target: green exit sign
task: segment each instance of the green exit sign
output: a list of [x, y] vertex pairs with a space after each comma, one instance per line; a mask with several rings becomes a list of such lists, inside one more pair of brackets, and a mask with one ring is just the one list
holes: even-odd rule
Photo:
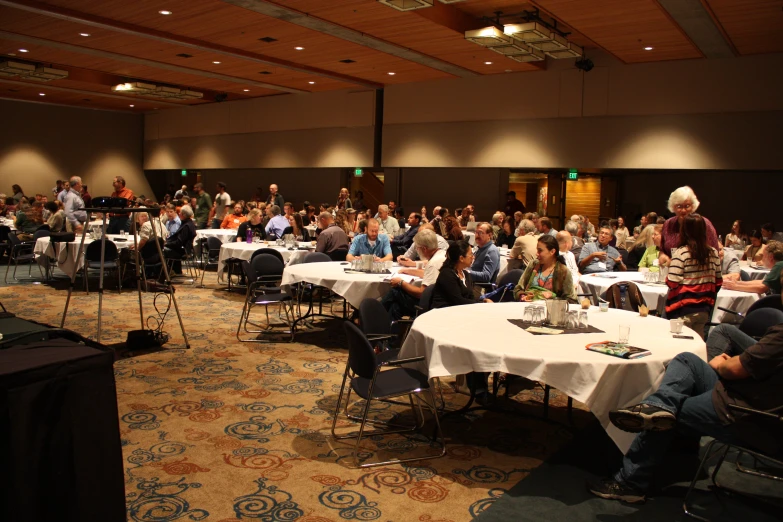
[[567, 179], [575, 181], [578, 180], [578, 171], [575, 169], [570, 169], [568, 173], [568, 175]]
[[181, 176], [183, 177], [187, 176], [187, 170], [181, 170]]
[[362, 177], [363, 175], [363, 169], [360, 168], [356, 168], [354, 172], [355, 177]]

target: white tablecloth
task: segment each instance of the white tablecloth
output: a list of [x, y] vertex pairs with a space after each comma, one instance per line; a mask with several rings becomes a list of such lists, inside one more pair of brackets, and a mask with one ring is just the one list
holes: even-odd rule
[[197, 239], [204, 238], [215, 237], [220, 239], [221, 243], [233, 242], [237, 235], [237, 230], [223, 229], [198, 229], [197, 232]]
[[244, 260], [250, 260], [254, 252], [262, 248], [271, 248], [277, 251], [282, 255], [283, 259], [286, 264], [293, 264], [302, 263], [306, 254], [313, 250], [297, 250], [291, 251], [286, 248], [262, 243], [228, 242], [221, 246], [218, 263], [218, 281], [222, 280], [226, 260], [230, 258], [238, 258]]
[[[386, 294], [391, 288], [388, 282], [383, 282], [384, 278], [388, 278], [390, 274], [366, 274], [358, 273], [346, 274], [344, 269], [349, 267], [349, 263], [333, 262], [290, 265], [286, 266], [282, 280], [282, 286], [288, 286], [302, 282], [306, 282], [328, 288], [346, 299], [353, 307], [358, 308], [364, 298], [376, 299]], [[394, 273], [405, 267], [395, 266], [390, 270]]]
[[[647, 304], [650, 308], [662, 313], [665, 307], [667, 288], [664, 284], [644, 284], [644, 274], [640, 272], [612, 272], [608, 274], [614, 278], [601, 277], [601, 275], [592, 274], [582, 275], [580, 281], [581, 293], [595, 293], [601, 297], [605, 296], [606, 290], [613, 284], [620, 282], [631, 281], [637, 284]], [[759, 295], [741, 291], [729, 290], [722, 288], [718, 294], [712, 318], [712, 322], [734, 322], [734, 316], [719, 310], [718, 306], [739, 312], [745, 312], [753, 303], [759, 299]]]
[[[57, 267], [69, 276], [72, 274], [73, 269], [78, 253], [81, 240], [81, 236], [77, 236], [76, 241], [67, 243], [67, 253], [66, 255], [64, 243], [59, 243], [56, 254], [49, 237], [44, 237], [37, 239], [34, 249], [34, 253], [39, 257], [39, 264], [45, 265], [49, 262], [43, 260], [49, 258], [57, 260]], [[122, 249], [134, 244], [133, 241], [133, 236], [125, 236], [126, 241], [115, 241], [122, 236], [110, 234], [106, 236], [117, 245], [118, 249]], [[86, 252], [88, 245], [94, 241], [88, 237], [85, 240], [83, 253]], [[77, 270], [81, 269], [84, 263], [83, 255], [78, 259]]]
[[[741, 271], [746, 273], [749, 276], [750, 280], [762, 280], [769, 274], [770, 270], [766, 269], [755, 269], [750, 267], [750, 263], [746, 261], [740, 261]], [[757, 267], [759, 265], [753, 264]]]
[[[692, 352], [706, 360], [706, 344], [692, 331], [684, 327], [683, 332], [693, 336], [693, 340], [674, 339], [671, 335], [668, 321], [652, 316], [644, 318], [635, 313], [612, 309], [604, 313], [593, 307], [588, 311], [589, 323], [606, 333], [535, 336], [508, 322], [508, 318], [521, 319], [526, 304], [519, 303], [465, 305], [433, 310], [418, 317], [413, 324], [400, 353], [401, 357], [425, 356], [429, 378], [477, 372], [506, 372], [546, 383], [587, 405], [624, 453], [629, 447], [634, 435], [620, 431], [610, 424], [608, 416], [609, 411], [639, 402], [656, 389], [662, 379], [666, 364], [680, 352]], [[650, 350], [653, 354], [633, 361], [585, 350], [587, 343], [618, 339], [619, 324], [631, 326], [629, 344]]]

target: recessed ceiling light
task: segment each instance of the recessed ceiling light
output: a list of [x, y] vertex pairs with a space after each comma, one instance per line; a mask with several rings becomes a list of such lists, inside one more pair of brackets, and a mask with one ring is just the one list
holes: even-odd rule
[[43, 93], [39, 93], [39, 96], [44, 96], [47, 94]]
[[219, 64], [222, 62], [218, 61], [214, 61], [211, 63], [215, 64]]
[[649, 46], [648, 46], [644, 48], [644, 50], [649, 51], [653, 50], [653, 47]]
[[19, 52], [25, 53], [30, 52], [26, 49], [19, 49]]
[[308, 83], [312, 85], [316, 83], [315, 81], [309, 81]]
[[128, 106], [132, 108], [135, 106], [132, 104], [130, 105]]
[[304, 47], [297, 46], [296, 48], [295, 46], [295, 50], [299, 51], [304, 50]]
[[493, 62], [489, 61], [484, 62], [485, 65], [492, 65]]
[[84, 37], [88, 37], [91, 35], [88, 33], [80, 33], [79, 32], [80, 36]]
[[171, 11], [167, 10], [161, 10], [160, 9], [159, 14], [164, 15], [171, 15], [172, 13]]
[[395, 72], [387, 72], [389, 73], [387, 74], [392, 76], [396, 74]]
[[249, 92], [249, 89], [243, 89], [244, 92]]

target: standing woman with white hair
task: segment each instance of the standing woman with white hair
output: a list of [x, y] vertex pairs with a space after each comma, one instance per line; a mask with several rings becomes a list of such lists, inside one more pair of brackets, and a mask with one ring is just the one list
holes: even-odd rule
[[[661, 246], [659, 257], [659, 264], [663, 266], [668, 265], [671, 258], [671, 251], [680, 246], [680, 230], [687, 216], [696, 212], [700, 203], [691, 187], [683, 185], [671, 193], [668, 203], [668, 210], [676, 214], [663, 223]], [[718, 235], [713, 225], [707, 218], [702, 216], [706, 226], [707, 244], [717, 250], [719, 246]]]

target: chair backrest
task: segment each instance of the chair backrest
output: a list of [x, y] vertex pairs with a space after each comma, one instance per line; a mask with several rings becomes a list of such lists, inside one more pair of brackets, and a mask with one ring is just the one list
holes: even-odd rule
[[303, 263], [331, 262], [332, 260], [327, 254], [320, 252], [311, 252], [306, 254], [304, 258]]
[[250, 263], [255, 276], [248, 282], [257, 281], [268, 284], [274, 284], [281, 279], [284, 269], [284, 265], [279, 259], [272, 255], [263, 253], [254, 257]]
[[214, 237], [208, 237], [207, 240], [208, 258], [216, 258], [219, 256], [220, 250], [222, 246], [222, 242], [218, 238]]
[[110, 240], [104, 239], [93, 241], [88, 245], [84, 254], [87, 262], [100, 262], [101, 256], [101, 244], [105, 243], [104, 261], [115, 261], [118, 257], [118, 252], [116, 244]]
[[420, 314], [426, 313], [432, 308], [432, 304], [435, 287], [437, 285], [434, 284], [426, 286], [420, 297], [419, 306], [421, 309], [419, 313]]
[[332, 252], [327, 254], [331, 261], [345, 261], [348, 253], [348, 250], [336, 250]]
[[51, 230], [49, 225], [46, 223], [45, 223], [41, 225], [35, 231], [44, 230], [50, 231]]
[[3, 225], [1, 226], [0, 227], [0, 242], [6, 242], [11, 231], [10, 227], [8, 226]]
[[361, 321], [361, 325], [363, 332], [367, 335], [387, 335], [391, 333], [391, 322], [388, 314], [383, 304], [378, 300], [371, 298], [366, 298], [362, 300], [359, 309], [359, 314]]
[[612, 285], [606, 290], [606, 299], [610, 308], [622, 309], [629, 311], [638, 312], [641, 305], [646, 305], [645, 300], [638, 287], [634, 282], [620, 282]]
[[48, 227], [45, 229], [40, 229], [40, 228], [34, 232], [33, 236], [33, 240], [36, 240], [42, 237], [48, 237], [52, 234], [51, 233]]
[[518, 283], [525, 271], [521, 269], [515, 269], [509, 271], [502, 277], [498, 283], [498, 287], [504, 286], [509, 283]]
[[257, 250], [252, 254], [251, 258], [251, 262], [259, 255], [263, 254], [270, 255], [276, 258], [285, 266], [285, 262], [281, 253], [277, 250], [270, 248], [262, 248]]
[[751, 305], [746, 313], [747, 316], [752, 312], [756, 310], [767, 308], [772, 308], [783, 311], [783, 303], [779, 294], [776, 294], [763, 297]]
[[767, 329], [778, 324], [783, 323], [783, 311], [770, 307], [758, 309], [749, 313], [738, 327], [744, 333], [752, 337], [760, 338], [766, 333]]
[[12, 246], [20, 245], [21, 241], [18, 237], [16, 232], [10, 232], [8, 235], [8, 240], [11, 245]]
[[368, 379], [373, 379], [377, 365], [377, 361], [375, 353], [370, 343], [362, 331], [353, 323], [349, 321], [344, 321], [344, 329], [347, 337], [348, 351], [348, 364], [353, 373], [360, 377]]
[[248, 295], [250, 295], [251, 287], [251, 283], [256, 281], [257, 276], [249, 261], [245, 260], [239, 260], [241, 264], [242, 271], [247, 281], [247, 289]]

